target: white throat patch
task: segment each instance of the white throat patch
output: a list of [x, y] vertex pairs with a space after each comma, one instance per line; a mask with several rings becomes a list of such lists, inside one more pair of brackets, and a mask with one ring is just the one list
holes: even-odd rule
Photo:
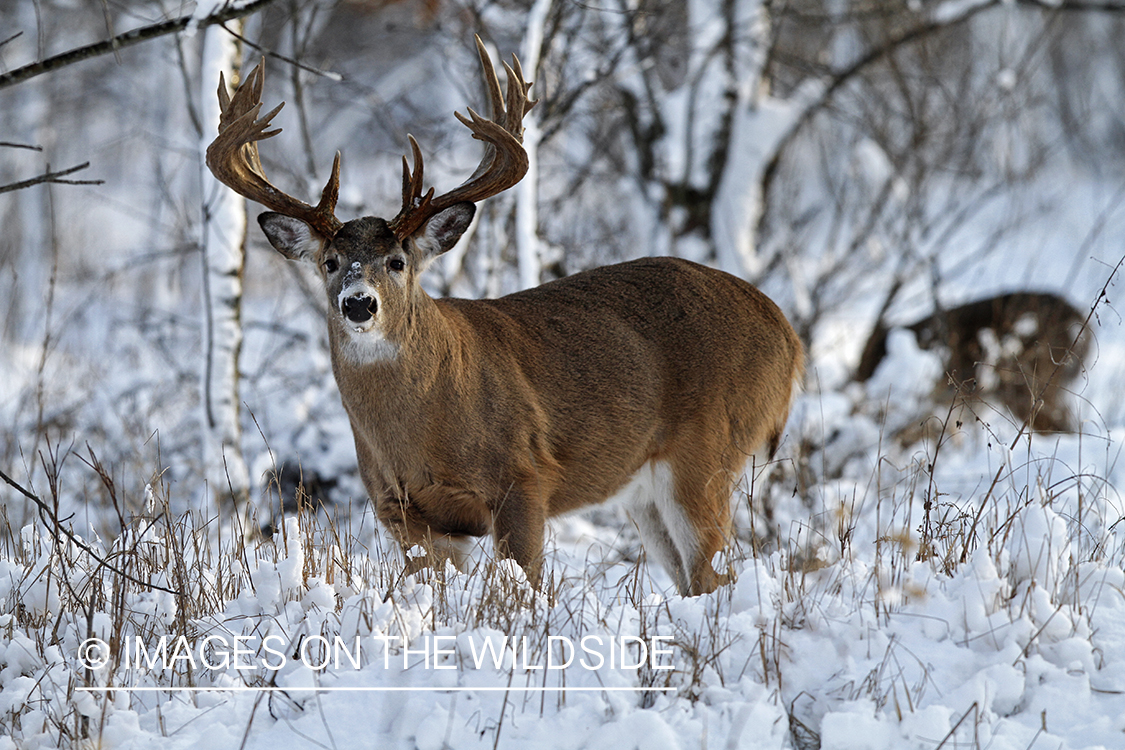
[[364, 330], [358, 330], [352, 326], [345, 324], [345, 333], [340, 342], [341, 353], [345, 360], [354, 365], [362, 365], [394, 361], [397, 357], [399, 352], [399, 346], [385, 338], [382, 332], [375, 327]]

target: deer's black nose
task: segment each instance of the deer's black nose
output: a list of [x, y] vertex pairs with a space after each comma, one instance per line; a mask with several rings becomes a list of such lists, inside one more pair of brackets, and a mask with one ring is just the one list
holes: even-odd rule
[[377, 310], [377, 303], [376, 299], [365, 294], [360, 294], [344, 298], [342, 302], [342, 311], [345, 317], [350, 321], [354, 323], [363, 323], [371, 319]]

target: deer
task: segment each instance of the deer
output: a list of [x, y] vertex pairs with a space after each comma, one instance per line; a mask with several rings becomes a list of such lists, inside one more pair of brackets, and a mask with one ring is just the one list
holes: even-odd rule
[[[1092, 341], [1086, 316], [1062, 297], [1048, 292], [1015, 291], [983, 298], [948, 309], [940, 309], [904, 327], [914, 333], [920, 348], [941, 353], [945, 378], [935, 385], [936, 400], [951, 403], [957, 398], [968, 403], [992, 401], [1007, 408], [1019, 423], [1026, 423], [1030, 429], [1043, 433], [1074, 432], [1078, 426], [1069, 396], [1083, 368]], [[867, 340], [854, 376], [858, 382], [868, 381], [887, 353], [888, 326], [879, 320]]]
[[260, 62], [231, 96], [221, 77], [219, 134], [207, 149], [206, 163], [219, 182], [269, 209], [257, 219], [269, 243], [285, 258], [315, 265], [328, 299], [327, 326], [334, 377], [353, 433], [359, 474], [380, 522], [403, 548], [406, 574], [428, 567], [464, 566], [475, 539], [491, 535], [494, 555], [518, 563], [532, 587], [541, 585], [546, 519], [615, 498], [623, 499], [648, 557], [662, 564], [683, 596], [707, 594], [730, 579], [711, 564], [730, 539], [734, 484], [751, 461], [776, 451], [804, 371], [803, 345], [777, 305], [748, 281], [684, 259], [651, 257], [590, 269], [495, 299], [431, 298], [418, 282], [428, 265], [455, 245], [474, 217], [477, 204], [519, 183], [529, 166], [522, 144], [523, 118], [534, 105], [516, 55], [504, 67], [508, 83], [503, 93], [491, 57], [478, 36], [476, 43], [492, 116], [454, 114], [486, 148], [480, 163], [464, 184], [436, 197], [434, 187], [423, 193], [423, 156], [416, 139], [408, 135], [414, 169], [403, 156], [402, 206], [391, 220], [368, 216], [341, 222], [334, 214], [339, 190], [340, 152], [316, 207], [284, 193], [267, 180], [257, 143], [279, 133], [270, 126], [281, 105], [260, 117], [265, 68]]

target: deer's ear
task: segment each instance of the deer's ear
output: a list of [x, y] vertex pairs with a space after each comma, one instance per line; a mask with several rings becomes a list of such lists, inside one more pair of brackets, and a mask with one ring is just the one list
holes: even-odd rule
[[429, 257], [435, 257], [451, 249], [469, 226], [475, 214], [475, 204], [466, 202], [456, 204], [432, 216], [421, 229], [414, 234], [413, 239], [416, 245]]
[[324, 238], [305, 222], [298, 219], [273, 212], [265, 212], [258, 216], [259, 224], [273, 247], [284, 256], [292, 260], [313, 262], [324, 245]]

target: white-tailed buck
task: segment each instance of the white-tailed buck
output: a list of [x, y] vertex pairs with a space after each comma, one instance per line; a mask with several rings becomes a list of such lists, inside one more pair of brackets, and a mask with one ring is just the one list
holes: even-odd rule
[[778, 307], [758, 290], [734, 276], [675, 258], [650, 258], [594, 269], [494, 300], [432, 299], [418, 283], [429, 262], [452, 247], [474, 218], [475, 204], [516, 184], [526, 172], [522, 119], [534, 104], [514, 56], [504, 96], [488, 54], [477, 39], [493, 118], [456, 115], [487, 148], [479, 167], [464, 184], [441, 196], [423, 190], [423, 156], [412, 137], [413, 172], [404, 160], [402, 208], [391, 221], [367, 216], [343, 223], [333, 215], [338, 192], [339, 154], [317, 207], [279, 192], [264, 176], [256, 142], [280, 132], [268, 128], [279, 107], [260, 117], [263, 68], [259, 64], [231, 98], [220, 80], [221, 121], [218, 136], [206, 153], [208, 166], [221, 182], [272, 210], [258, 219], [271, 244], [287, 258], [314, 263], [326, 287], [330, 311], [327, 319], [335, 378], [353, 430], [360, 474], [380, 518], [406, 549], [420, 544], [427, 554], [409, 565], [462, 561], [468, 539], [492, 533], [498, 553], [516, 560], [533, 583], [539, 580], [546, 518], [625, 494], [649, 554], [664, 563], [682, 593], [707, 593], [726, 580], [712, 568], [712, 556], [724, 546], [730, 529], [732, 488], [753, 451], [776, 448], [787, 418], [791, 397], [803, 371], [802, 345]]

